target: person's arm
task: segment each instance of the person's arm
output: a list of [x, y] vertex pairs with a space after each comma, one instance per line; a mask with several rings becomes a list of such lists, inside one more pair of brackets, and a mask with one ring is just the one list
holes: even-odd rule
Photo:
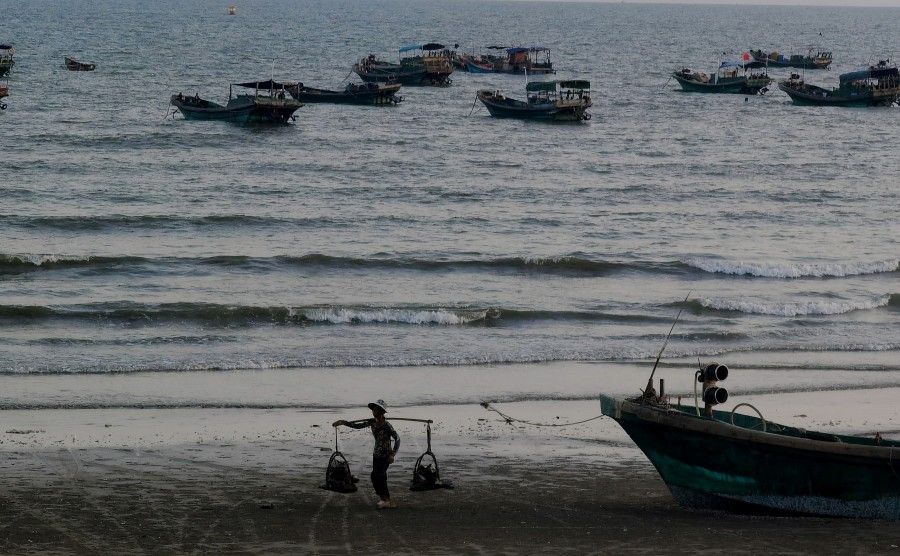
[[345, 426], [356, 429], [360, 429], [368, 427], [372, 425], [373, 419], [366, 419], [364, 420], [354, 421], [350, 422], [345, 420], [339, 420], [334, 422], [333, 425], [334, 427], [341, 426]]
[[394, 445], [392, 450], [388, 457], [388, 461], [392, 463], [400, 447], [400, 438], [397, 432], [396, 432], [391, 425], [391, 436], [394, 440]]

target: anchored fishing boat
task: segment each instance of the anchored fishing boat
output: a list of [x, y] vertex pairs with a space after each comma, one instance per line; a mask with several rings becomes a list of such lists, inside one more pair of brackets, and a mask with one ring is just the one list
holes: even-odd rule
[[444, 45], [437, 43], [429, 43], [422, 45], [410, 45], [404, 46], [399, 49], [400, 58], [399, 63], [391, 63], [380, 60], [373, 54], [361, 59], [358, 63], [353, 66], [353, 70], [363, 81], [378, 83], [389, 82], [412, 86], [425, 85], [439, 86], [451, 84], [450, 76], [456, 69], [450, 58], [449, 52]]
[[551, 74], [555, 73], [550, 57], [550, 49], [542, 46], [520, 47], [512, 47], [493, 45], [485, 48], [492, 51], [503, 51], [503, 54], [471, 55], [463, 56], [467, 71], [474, 73], [486, 73], [535, 74]]
[[[293, 118], [293, 113], [303, 105], [288, 94], [288, 85], [270, 80], [234, 84], [229, 87], [229, 98], [225, 106], [200, 98], [199, 94], [192, 97], [187, 97], [180, 93], [171, 97], [171, 104], [181, 111], [185, 119], [204, 120], [219, 120], [243, 123], [286, 123]], [[233, 95], [232, 88], [252, 89], [253, 93], [244, 93]]]
[[744, 60], [722, 62], [715, 73], [709, 76], [705, 73], [693, 71], [687, 68], [683, 68], [675, 72], [671, 76], [678, 82], [684, 92], [747, 94], [763, 94], [768, 91], [768, 87], [773, 81], [764, 70], [748, 73], [748, 69], [762, 68], [762, 64], [754, 61]]
[[348, 83], [343, 90], [337, 91], [313, 88], [306, 86], [302, 83], [290, 85], [287, 89], [293, 98], [304, 103], [328, 103], [374, 105], [394, 105], [399, 103], [404, 99], [396, 93], [401, 89], [400, 83], [366, 83], [360, 84]]
[[881, 61], [876, 65], [867, 69], [846, 73], [839, 76], [839, 87], [829, 88], [808, 84], [799, 74], [792, 74], [789, 79], [778, 83], [778, 87], [790, 97], [794, 104], [801, 105], [854, 107], [883, 106], [890, 106], [900, 100], [900, 74], [896, 66], [889, 66], [887, 61]]
[[791, 54], [787, 55], [781, 54], [776, 51], [769, 52], [765, 52], [759, 49], [755, 50], [750, 50], [750, 53], [756, 61], [771, 67], [788, 67], [806, 69], [826, 69], [832, 64], [832, 52], [814, 48], [809, 48], [805, 54]]
[[[703, 384], [701, 395], [696, 394], [693, 406], [673, 404], [665, 394], [662, 379], [658, 395], [651, 378], [643, 394], [629, 400], [600, 395], [601, 411], [620, 425], [656, 468], [677, 502], [685, 507], [743, 512], [834, 516], [899, 520], [900, 516], [900, 441], [884, 439], [877, 433], [870, 437], [827, 434], [779, 424], [766, 420], [756, 408], [746, 403], [737, 404], [731, 411], [713, 410], [714, 406], [728, 401], [728, 392], [717, 384], [729, 376], [726, 365], [711, 363], [695, 371], [695, 385]], [[739, 414], [735, 411], [743, 406], [753, 409], [759, 416]]]
[[526, 86], [526, 100], [519, 100], [507, 97], [497, 90], [482, 89], [477, 92], [477, 97], [485, 106], [490, 114], [495, 117], [550, 121], [581, 121], [591, 119], [591, 114], [585, 111], [592, 105], [590, 94], [590, 82], [583, 80], [570, 80], [566, 81], [543, 81], [529, 82]]
[[93, 71], [96, 69], [96, 65], [92, 63], [85, 62], [81, 62], [65, 56], [64, 61], [65, 68], [71, 71]]
[[0, 77], [4, 76], [9, 74], [11, 69], [15, 64], [13, 57], [15, 50], [12, 45], [0, 44]]

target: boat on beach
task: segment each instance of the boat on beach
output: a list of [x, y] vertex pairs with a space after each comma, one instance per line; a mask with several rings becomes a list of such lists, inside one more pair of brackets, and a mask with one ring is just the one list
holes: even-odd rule
[[96, 69], [96, 65], [92, 63], [78, 61], [68, 57], [64, 57], [64, 63], [65, 67], [70, 71], [93, 71]]
[[[293, 113], [304, 105], [289, 95], [287, 84], [268, 80], [233, 84], [229, 88], [229, 99], [224, 106], [202, 98], [198, 94], [193, 97], [186, 96], [181, 93], [172, 96], [170, 103], [178, 109], [186, 119], [199, 120], [218, 120], [242, 123], [286, 123], [294, 118]], [[249, 93], [233, 94], [233, 87], [253, 90]]]
[[401, 87], [400, 83], [348, 83], [344, 89], [338, 91], [314, 88], [306, 86], [302, 83], [297, 83], [286, 88], [293, 98], [303, 103], [327, 103], [373, 105], [394, 105], [399, 103], [404, 99], [397, 94]]
[[570, 80], [566, 81], [539, 81], [529, 82], [526, 86], [526, 101], [510, 98], [496, 90], [482, 89], [477, 92], [477, 97], [485, 106], [490, 114], [495, 117], [550, 121], [582, 121], [591, 119], [591, 115], [585, 111], [592, 105], [590, 94], [590, 82], [583, 80]]
[[779, 82], [778, 87], [787, 94], [795, 105], [857, 107], [882, 106], [890, 106], [900, 101], [900, 74], [896, 66], [889, 66], [887, 61], [881, 61], [876, 65], [862, 70], [840, 74], [838, 87], [827, 88], [807, 83], [799, 74], [792, 74], [789, 79]]
[[[728, 399], [727, 392], [717, 384], [728, 376], [728, 367], [711, 362], [695, 372], [695, 385], [703, 383], [702, 396], [695, 392], [695, 405], [672, 404], [665, 395], [662, 380], [658, 396], [651, 379], [642, 395], [629, 399], [619, 399], [604, 395], [600, 396], [601, 411], [620, 425], [652, 463], [678, 503], [685, 507], [739, 512], [829, 516], [900, 520], [900, 441], [886, 439], [877, 433], [871, 436], [848, 436], [812, 431], [767, 421], [756, 408], [746, 403], [737, 404], [731, 411], [720, 411], [712, 408]], [[753, 409], [759, 416], [739, 414], [735, 411], [743, 406]]]
[[722, 61], [714, 74], [708, 75], [702, 72], [695, 72], [688, 68], [682, 68], [671, 75], [679, 84], [684, 92], [739, 94], [745, 94], [749, 95], [762, 94], [768, 91], [768, 86], [774, 81], [764, 70], [747, 72], [762, 67], [761, 63], [750, 61]]
[[765, 52], [759, 49], [749, 51], [755, 60], [768, 66], [773, 67], [787, 67], [805, 69], [826, 69], [832, 64], [832, 52], [819, 49], [809, 48], [806, 54], [791, 54], [787, 55], [781, 54], [776, 51], [769, 52]]
[[8, 75], [15, 64], [13, 57], [15, 50], [12, 45], [4, 44], [0, 44], [0, 77]]

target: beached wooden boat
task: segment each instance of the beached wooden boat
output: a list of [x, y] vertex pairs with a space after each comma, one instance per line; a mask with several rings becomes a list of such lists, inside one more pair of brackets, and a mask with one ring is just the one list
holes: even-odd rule
[[392, 105], [397, 104], [403, 100], [397, 93], [402, 86], [397, 83], [365, 83], [361, 84], [349, 83], [343, 90], [337, 91], [313, 88], [300, 83], [288, 87], [288, 91], [294, 99], [304, 103], [329, 103], [375, 105]]
[[[288, 85], [270, 80], [233, 84], [229, 89], [229, 98], [225, 106], [200, 98], [198, 94], [193, 97], [187, 97], [180, 93], [171, 97], [171, 104], [181, 111], [185, 119], [204, 120], [218, 120], [245, 123], [286, 123], [293, 118], [293, 113], [303, 105], [288, 94], [287, 89]], [[252, 89], [253, 93], [232, 94], [232, 87]]]
[[672, 77], [678, 82], [684, 92], [747, 94], [758, 94], [768, 92], [768, 87], [773, 81], [764, 70], [747, 72], [747, 70], [761, 67], [758, 63], [750, 62], [722, 62], [716, 72], [710, 75], [700, 72], [695, 72], [687, 68], [683, 68], [673, 73]]
[[787, 55], [781, 54], [776, 51], [770, 52], [765, 52], [761, 50], [749, 50], [755, 60], [771, 67], [788, 67], [806, 69], [826, 69], [832, 64], [832, 52], [819, 49], [809, 48], [806, 54], [791, 54]]
[[648, 391], [634, 399], [618, 399], [602, 394], [600, 398], [602, 413], [616, 420], [656, 468], [677, 502], [686, 507], [744, 512], [833, 516], [898, 520], [900, 513], [900, 441], [887, 440], [876, 434], [871, 437], [834, 435], [777, 424], [759, 417], [712, 409], [714, 403], [727, 401], [727, 395], [717, 385], [723, 366], [712, 363], [694, 375], [704, 386], [702, 399], [709, 402], [701, 412], [698, 401], [694, 406], [671, 405], [660, 389], [660, 395], [648, 384]]
[[353, 66], [353, 70], [364, 82], [379, 83], [396, 83], [409, 86], [442, 86], [451, 84], [450, 76], [456, 69], [450, 58], [449, 52], [444, 45], [436, 43], [429, 43], [422, 45], [409, 45], [399, 48], [400, 60], [397, 64], [380, 60], [372, 54], [362, 59]]
[[15, 50], [12, 45], [0, 44], [0, 77], [8, 75], [15, 64], [13, 57]]
[[495, 90], [484, 89], [477, 91], [477, 97], [486, 107], [491, 115], [495, 117], [550, 121], [576, 121], [589, 120], [592, 116], [585, 111], [592, 105], [590, 94], [590, 82], [582, 80], [530, 82], [526, 85], [526, 101], [512, 99]]
[[827, 88], [809, 84], [798, 74], [792, 74], [789, 79], [779, 82], [778, 87], [790, 97], [794, 104], [802, 105], [852, 107], [889, 106], [900, 101], [900, 73], [896, 67], [889, 67], [885, 61], [876, 66], [872, 66], [866, 69], [839, 75], [839, 87]]
[[65, 68], [71, 71], [94, 71], [96, 68], [95, 64], [86, 62], [81, 62], [65, 56], [64, 61]]

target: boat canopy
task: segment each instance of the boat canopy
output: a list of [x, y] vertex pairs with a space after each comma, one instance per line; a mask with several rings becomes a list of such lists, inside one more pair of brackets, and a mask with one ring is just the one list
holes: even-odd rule
[[284, 83], [280, 83], [270, 79], [270, 80], [254, 82], [237, 83], [233, 86], [242, 87], [256, 89], [283, 89], [291, 85], [290, 84]]
[[421, 48], [426, 51], [443, 50], [445, 47], [445, 45], [438, 43], [428, 43], [424, 45]]
[[878, 67], [841, 74], [839, 77], [840, 82], [860, 81], [872, 78], [875, 79], [889, 77], [897, 77], [900, 73], [896, 67]]
[[0, 44], [0, 50], [9, 50], [13, 49], [13, 47], [12, 45], [4, 44]]
[[549, 51], [549, 48], [538, 46], [533, 46], [531, 47], [511, 47], [506, 49], [509, 54], [524, 52], [534, 52]]
[[556, 91], [558, 82], [556, 81], [535, 81], [527, 83], [526, 87], [526, 91], [530, 92], [545, 91], [552, 92]]
[[424, 45], [404, 45], [399, 48], [399, 52], [402, 52], [400, 53], [416, 50], [422, 49]]

